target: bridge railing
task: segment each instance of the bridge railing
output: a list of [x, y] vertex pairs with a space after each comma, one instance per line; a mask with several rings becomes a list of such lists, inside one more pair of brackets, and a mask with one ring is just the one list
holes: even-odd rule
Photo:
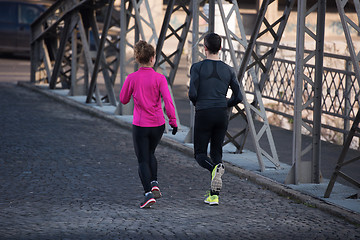
[[[354, 73], [352, 70], [351, 58], [348, 56], [326, 53], [324, 55], [324, 63], [330, 63], [332, 67], [324, 67], [323, 73], [322, 110], [322, 139], [333, 143], [342, 144], [345, 139], [355, 117], [359, 106], [359, 92], [360, 88]], [[271, 69], [269, 77], [263, 87], [262, 94], [266, 110], [269, 114], [269, 121], [273, 124], [284, 128], [291, 129], [293, 123], [295, 80], [295, 72], [296, 64], [295, 60], [296, 48], [287, 46], [279, 46], [278, 52]], [[243, 80], [244, 88], [247, 94], [254, 95], [254, 86], [250, 76], [246, 74]], [[304, 83], [303, 88], [303, 101], [314, 96], [314, 90], [310, 84]], [[312, 124], [313, 109], [313, 105], [309, 104], [303, 114], [303, 121]], [[304, 74], [313, 80], [315, 76], [315, 64], [305, 64]], [[231, 64], [229, 50], [224, 42], [221, 55], [222, 60]], [[270, 44], [259, 42], [257, 44], [259, 50], [270, 47]], [[243, 48], [236, 51], [237, 58], [241, 60], [244, 53]], [[359, 138], [354, 143], [354, 147], [358, 147], [359, 143]], [[259, 70], [255, 72], [259, 75]]]

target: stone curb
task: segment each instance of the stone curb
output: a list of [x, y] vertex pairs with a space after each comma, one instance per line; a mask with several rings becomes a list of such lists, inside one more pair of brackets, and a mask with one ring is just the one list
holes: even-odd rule
[[[285, 185], [263, 176], [234, 165], [228, 162], [224, 161], [226, 166], [227, 171], [239, 177], [250, 181], [263, 187], [280, 195], [300, 202], [310, 207], [314, 207], [338, 217], [343, 218], [352, 223], [360, 225], [360, 215], [356, 213], [333, 204], [326, 202], [323, 200], [295, 190]], [[92, 115], [111, 122], [119, 126], [128, 130], [132, 129], [131, 124], [125, 122], [113, 115], [107, 114], [100, 110], [75, 101], [37, 86], [29, 82], [18, 82], [17, 85], [42, 94], [60, 102], [64, 103], [77, 109]], [[170, 138], [163, 136], [161, 144], [182, 152], [188, 156], [193, 157], [193, 149]]]

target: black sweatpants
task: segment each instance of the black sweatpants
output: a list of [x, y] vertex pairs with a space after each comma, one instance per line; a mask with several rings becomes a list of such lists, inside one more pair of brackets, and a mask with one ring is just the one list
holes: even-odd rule
[[[222, 162], [222, 144], [223, 144], [228, 125], [228, 113], [227, 108], [213, 108], [209, 109], [199, 110], [195, 112], [194, 135], [194, 154], [195, 158], [199, 165], [207, 169], [211, 172], [216, 165]], [[210, 158], [208, 157], [207, 152], [208, 144], [210, 140]]]
[[138, 167], [138, 171], [145, 193], [151, 191], [151, 181], [157, 181], [157, 160], [154, 154], [157, 146], [160, 141], [164, 131], [166, 125], [162, 125], [157, 127], [141, 127], [133, 125], [133, 142], [135, 151], [138, 161], [139, 166]]

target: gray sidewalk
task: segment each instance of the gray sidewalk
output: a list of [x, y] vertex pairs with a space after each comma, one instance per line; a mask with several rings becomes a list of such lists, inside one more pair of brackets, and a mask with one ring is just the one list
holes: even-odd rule
[[[265, 160], [266, 172], [259, 172], [258, 160], [255, 153], [248, 150], [241, 154], [233, 154], [234, 150], [232, 147], [225, 147], [223, 160], [227, 163], [227, 171], [231, 172], [241, 177], [249, 180], [277, 193], [300, 201], [338, 216], [343, 217], [353, 222], [360, 224], [360, 199], [349, 199], [348, 197], [357, 193], [355, 188], [336, 183], [330, 198], [323, 198], [328, 182], [325, 178], [321, 184], [284, 185], [284, 180], [290, 168], [288, 164], [281, 163], [281, 170], [275, 170], [271, 162]], [[23, 83], [19, 82], [19, 85], [36, 91], [87, 112], [116, 123], [130, 130], [131, 126], [132, 116], [120, 116], [114, 115], [115, 107], [106, 104], [102, 107], [99, 107], [94, 104], [85, 104], [86, 96], [68, 97], [68, 90], [49, 90], [47, 86], [43, 87], [36, 87], [28, 83]], [[181, 126], [179, 132], [174, 136], [169, 133], [163, 135], [163, 143], [183, 152], [192, 158], [192, 144], [187, 144], [183, 142], [189, 129], [185, 126]]]

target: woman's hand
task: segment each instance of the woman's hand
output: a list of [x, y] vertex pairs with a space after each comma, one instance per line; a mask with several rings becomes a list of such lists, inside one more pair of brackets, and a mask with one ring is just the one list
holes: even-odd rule
[[173, 127], [172, 134], [173, 135], [175, 135], [177, 133], [178, 127]]

